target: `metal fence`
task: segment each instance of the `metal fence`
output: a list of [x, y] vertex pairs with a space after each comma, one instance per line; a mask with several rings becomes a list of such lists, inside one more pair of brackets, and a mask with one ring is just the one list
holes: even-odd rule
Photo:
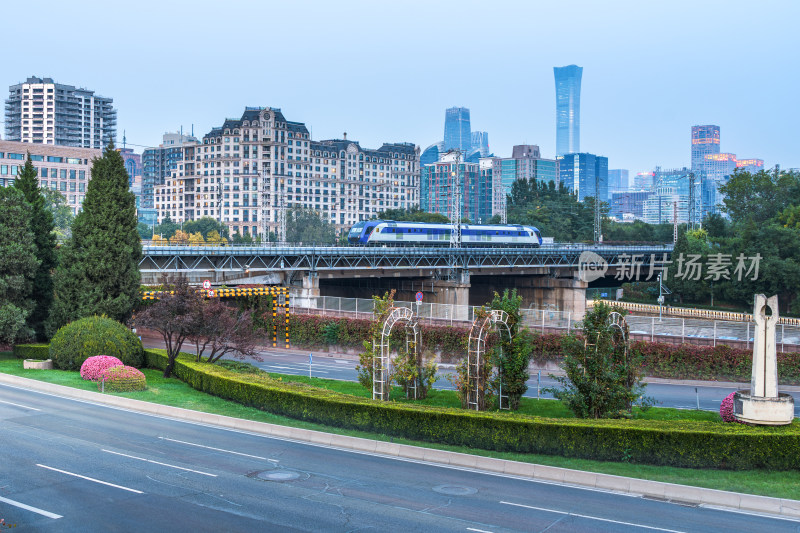
[[[739, 348], [752, 348], [755, 326], [753, 322], [681, 318], [662, 318], [647, 316], [627, 315], [626, 319], [632, 339], [677, 344], [683, 343], [714, 346], [723, 345]], [[375, 302], [371, 299], [348, 298], [321, 296], [314, 298], [305, 298], [306, 307], [297, 307], [292, 298], [291, 313], [366, 319], [372, 319]], [[404, 302], [395, 300], [395, 305], [413, 308], [424, 325], [445, 325], [468, 328], [475, 317], [476, 306], [460, 306], [447, 304]], [[580, 317], [571, 312], [542, 309], [521, 309], [523, 325], [534, 331], [542, 333], [569, 333], [580, 328]], [[776, 344], [779, 351], [800, 351], [800, 326], [779, 323], [776, 328]]]

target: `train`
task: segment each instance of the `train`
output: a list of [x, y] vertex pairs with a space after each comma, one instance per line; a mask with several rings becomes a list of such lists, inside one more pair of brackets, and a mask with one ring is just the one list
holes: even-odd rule
[[[405, 222], [386, 220], [370, 220], [356, 223], [349, 231], [347, 239], [351, 245], [364, 246], [376, 245], [387, 246], [414, 245], [437, 246], [449, 246], [453, 225], [439, 223]], [[462, 245], [466, 247], [494, 247], [501, 246], [538, 247], [542, 245], [543, 239], [538, 229], [532, 226], [510, 224], [502, 225], [461, 224]]]

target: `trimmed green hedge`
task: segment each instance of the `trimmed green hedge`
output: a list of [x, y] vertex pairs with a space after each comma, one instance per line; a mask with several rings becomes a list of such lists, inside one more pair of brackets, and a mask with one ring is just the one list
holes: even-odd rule
[[49, 344], [20, 344], [14, 346], [12, 352], [15, 357], [19, 359], [33, 359], [46, 360], [50, 358], [49, 353]]
[[[778, 470], [800, 469], [800, 422], [784, 427], [755, 427], [740, 425], [690, 421], [548, 419], [508, 413], [485, 413], [437, 407], [381, 402], [346, 395], [301, 384], [279, 382], [263, 376], [234, 373], [218, 366], [195, 362], [187, 355], [179, 357], [174, 368], [175, 376], [200, 391], [277, 414], [332, 426], [380, 433], [404, 438], [490, 450], [524, 453], [540, 453], [582, 458], [699, 468], [744, 469], [762, 468]], [[164, 369], [168, 360], [163, 350], [145, 350], [146, 366]]]

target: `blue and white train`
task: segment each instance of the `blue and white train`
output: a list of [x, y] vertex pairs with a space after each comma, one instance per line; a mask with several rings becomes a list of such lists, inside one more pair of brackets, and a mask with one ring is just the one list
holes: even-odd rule
[[[384, 220], [370, 220], [356, 223], [348, 233], [348, 242], [353, 245], [412, 245], [449, 246], [452, 226], [448, 224], [413, 222], [400, 222]], [[538, 229], [532, 226], [516, 225], [489, 225], [461, 224], [462, 245], [468, 247], [516, 246], [539, 247], [542, 243], [542, 238]]]

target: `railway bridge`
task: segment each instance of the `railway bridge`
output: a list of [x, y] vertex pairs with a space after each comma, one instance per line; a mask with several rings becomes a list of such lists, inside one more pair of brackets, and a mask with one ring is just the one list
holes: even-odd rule
[[555, 244], [534, 248], [465, 248], [316, 246], [286, 245], [166, 246], [144, 245], [140, 268], [143, 283], [157, 283], [165, 276], [185, 275], [193, 284], [208, 279], [215, 286], [255, 283], [288, 286], [299, 303], [318, 296], [367, 297], [395, 288], [397, 300], [413, 300], [416, 292], [422, 292], [426, 302], [460, 305], [480, 305], [490, 300], [493, 292], [509, 288], [517, 288], [526, 306], [534, 304], [583, 314], [588, 282], [602, 274], [614, 276], [620, 269], [636, 269], [643, 280], [671, 258], [672, 245], [615, 246], [606, 245]]

